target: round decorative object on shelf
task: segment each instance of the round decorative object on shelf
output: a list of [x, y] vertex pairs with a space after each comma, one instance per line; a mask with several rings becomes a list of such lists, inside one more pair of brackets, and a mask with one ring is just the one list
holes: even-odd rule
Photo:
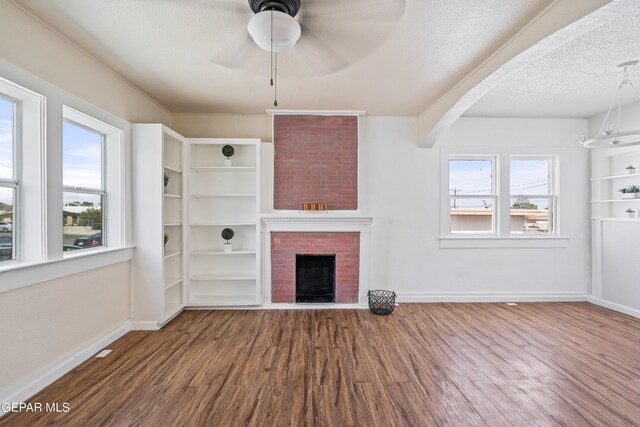
[[370, 290], [368, 293], [368, 299], [369, 307], [372, 313], [379, 315], [389, 315], [394, 311], [395, 307], [395, 301], [396, 295], [394, 291], [386, 290]]
[[222, 230], [221, 237], [228, 242], [230, 240], [234, 237], [234, 233], [235, 234], [233, 230], [229, 228], [226, 228]]
[[234, 147], [230, 145], [224, 145], [222, 148], [222, 154], [227, 158], [229, 158], [233, 156], [235, 152]]

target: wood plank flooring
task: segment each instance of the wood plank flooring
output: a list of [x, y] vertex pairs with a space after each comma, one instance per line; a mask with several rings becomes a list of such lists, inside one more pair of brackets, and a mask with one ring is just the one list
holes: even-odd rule
[[384, 318], [363, 310], [281, 311], [186, 311], [159, 332], [131, 332], [109, 347], [114, 351], [104, 359], [92, 358], [34, 397], [31, 402], [69, 402], [71, 409], [69, 413], [10, 414], [0, 419], [1, 426], [65, 425], [78, 426], [305, 426], [532, 426], [640, 426], [640, 320], [586, 303], [530, 303], [511, 306], [496, 304], [401, 304], [393, 315]]

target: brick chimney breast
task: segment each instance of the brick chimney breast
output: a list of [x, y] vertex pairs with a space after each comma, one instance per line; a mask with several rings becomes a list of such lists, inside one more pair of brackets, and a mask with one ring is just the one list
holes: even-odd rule
[[302, 202], [325, 202], [328, 210], [356, 210], [358, 206], [358, 117], [354, 116], [288, 115], [275, 115], [274, 120], [274, 209], [279, 210], [298, 210]]

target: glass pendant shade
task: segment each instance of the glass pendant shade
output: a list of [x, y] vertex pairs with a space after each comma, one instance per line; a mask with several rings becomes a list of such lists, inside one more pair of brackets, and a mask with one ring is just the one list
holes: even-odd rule
[[[266, 10], [255, 14], [248, 23], [248, 31], [256, 44], [261, 48], [267, 51], [280, 52], [286, 51], [295, 45], [301, 34], [301, 28], [298, 22], [294, 18], [287, 14], [279, 11]], [[272, 30], [273, 32], [273, 47], [271, 43]], [[273, 22], [273, 31], [271, 27]]]

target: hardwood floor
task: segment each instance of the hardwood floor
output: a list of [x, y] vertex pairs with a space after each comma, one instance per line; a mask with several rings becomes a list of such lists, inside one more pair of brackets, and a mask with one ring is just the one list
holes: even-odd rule
[[502, 304], [401, 304], [392, 316], [381, 317], [364, 310], [285, 311], [186, 311], [159, 332], [131, 332], [109, 347], [114, 351], [104, 359], [92, 358], [33, 398], [32, 402], [69, 402], [71, 409], [68, 413], [10, 414], [0, 419], [0, 425], [159, 426], [311, 425], [410, 426], [514, 426], [544, 425], [591, 426], [640, 425], [640, 320], [585, 303], [532, 303], [509, 306]]

